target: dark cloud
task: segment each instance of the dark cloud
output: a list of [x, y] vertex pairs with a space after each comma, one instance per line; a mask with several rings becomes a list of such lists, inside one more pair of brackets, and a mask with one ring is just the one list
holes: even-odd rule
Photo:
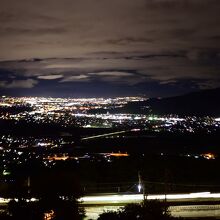
[[40, 0], [24, 0], [20, 1], [0, 0], [1, 5], [0, 14], [0, 34], [1, 38], [0, 45], [0, 69], [0, 86], [9, 90], [15, 87], [20, 88], [39, 88], [46, 83], [50, 83], [50, 87], [67, 88], [70, 84], [74, 86], [81, 83], [92, 83], [101, 87], [102, 83], [114, 87], [120, 85], [125, 89], [132, 90], [137, 93], [147, 91], [146, 86], [140, 86], [140, 91], [134, 87], [143, 84], [148, 85], [158, 85], [151, 87], [157, 95], [160, 87], [169, 87], [178, 92], [190, 90], [191, 87], [187, 85], [185, 89], [178, 89], [179, 85], [184, 86], [186, 80], [195, 88], [207, 88], [220, 86], [220, 78], [219, 74], [220, 66], [220, 45], [219, 41], [220, 31], [220, 4], [219, 0], [102, 0], [50, 0], [46, 1]]
[[33, 36], [52, 35], [58, 35], [66, 32], [66, 29], [57, 27], [55, 28], [51, 27], [39, 28], [34, 29], [30, 28], [16, 28], [8, 27], [4, 29], [2, 28], [0, 33], [2, 37], [3, 36], [14, 36], [14, 35], [18, 36], [20, 35], [24, 35], [28, 36], [28, 35], [32, 36], [35, 35]]
[[25, 80], [13, 80], [9, 82], [7, 81], [0, 81], [0, 86], [1, 88], [12, 89], [16, 88], [20, 89], [21, 88], [25, 88], [29, 89], [34, 87], [38, 82], [37, 80], [31, 79], [27, 79]]

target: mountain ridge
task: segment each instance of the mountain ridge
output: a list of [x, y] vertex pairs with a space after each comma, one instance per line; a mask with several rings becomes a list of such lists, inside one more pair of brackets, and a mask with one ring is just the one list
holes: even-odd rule
[[174, 114], [186, 116], [189, 115], [189, 116], [193, 115], [198, 116], [220, 116], [220, 103], [218, 103], [218, 100], [220, 100], [220, 88], [215, 88], [217, 89], [202, 90], [190, 93], [184, 95], [165, 98], [157, 99], [159, 98], [153, 98], [148, 100], [147, 103], [150, 107], [152, 113], [159, 114]]

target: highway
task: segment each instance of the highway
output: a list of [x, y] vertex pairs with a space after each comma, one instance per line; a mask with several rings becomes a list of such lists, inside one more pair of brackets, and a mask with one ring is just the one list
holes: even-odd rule
[[[171, 194], [163, 195], [165, 194], [151, 195], [147, 195], [146, 198], [148, 200], [159, 200], [164, 201], [166, 197], [166, 202], [169, 202], [169, 210], [172, 216], [178, 217], [191, 218], [212, 217], [220, 219], [220, 193], [200, 192], [199, 193], [177, 194]], [[85, 196], [79, 199], [80, 204], [84, 207], [87, 215], [86, 220], [91, 219], [96, 220], [100, 214], [106, 211], [115, 211], [130, 203], [138, 203], [143, 201], [143, 194], [95, 194], [97, 195]], [[9, 201], [9, 199], [0, 198], [0, 205], [6, 205]], [[183, 205], [184, 202], [193, 202], [193, 205]], [[215, 203], [211, 205], [207, 203], [215, 201]], [[29, 201], [34, 201], [37, 200], [33, 198]], [[204, 202], [201, 205], [200, 202]]]
[[[206, 217], [220, 219], [220, 205], [190, 205], [184, 206], [181, 205], [177, 206], [170, 206], [169, 209], [171, 215], [175, 217], [192, 218], [201, 218]], [[99, 215], [105, 211], [117, 211], [118, 209], [124, 207], [122, 206], [110, 206], [104, 205], [102, 206], [91, 206], [85, 207], [86, 214], [86, 218], [84, 219], [88, 220], [90, 219], [95, 220], [97, 219]]]
[[[148, 195], [147, 198], [149, 200], [165, 200], [165, 196], [168, 203], [176, 202], [175, 203], [179, 202], [179, 205], [171, 205], [169, 208], [171, 215], [176, 217], [193, 218], [209, 217], [220, 218], [220, 193], [200, 192], [201, 193], [178, 194], [158, 195]], [[143, 194], [127, 194], [121, 195], [117, 194], [109, 195], [104, 195], [100, 194], [100, 195], [89, 196], [81, 197], [80, 201], [85, 210], [87, 214], [87, 219], [97, 219], [99, 215], [105, 211], [115, 211], [127, 204], [131, 203], [135, 203], [143, 201]], [[209, 205], [196, 205], [196, 202], [212, 202], [215, 201], [219, 201], [219, 204]], [[194, 205], [180, 205], [184, 202], [194, 202]]]
[[82, 138], [81, 140], [83, 141], [84, 140], [94, 139], [99, 138], [110, 136], [122, 134], [130, 131], [117, 131], [119, 132], [115, 132], [103, 134], [91, 136]]
[[139, 129], [132, 129], [130, 130], [126, 130], [113, 132], [104, 134], [96, 135], [87, 137], [81, 138], [82, 141], [87, 140], [93, 139], [106, 137], [111, 136], [123, 134], [129, 132], [136, 132], [141, 130]]
[[[144, 201], [143, 200], [143, 194], [110, 194], [112, 195], [98, 194], [100, 195], [83, 196], [79, 201], [84, 205], [91, 205], [110, 204], [125, 204]], [[165, 199], [169, 202], [174, 202], [179, 201], [177, 202], [196, 201], [208, 201], [219, 200], [220, 202], [220, 193], [200, 192], [199, 193], [179, 194], [170, 194], [164, 195], [165, 194], [152, 195], [148, 195], [147, 194], [146, 199], [151, 200], [165, 200]]]

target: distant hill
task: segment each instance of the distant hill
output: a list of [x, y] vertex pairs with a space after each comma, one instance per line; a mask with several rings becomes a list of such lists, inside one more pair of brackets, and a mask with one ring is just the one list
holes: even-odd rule
[[154, 114], [161, 115], [172, 114], [176, 114], [180, 116], [193, 116], [191, 115], [200, 116], [207, 116], [220, 117], [220, 88], [216, 88], [218, 89], [203, 90], [196, 92], [191, 93], [184, 95], [166, 98], [152, 98], [146, 101], [138, 102], [131, 102], [126, 105], [122, 108], [111, 109], [109, 110], [104, 109], [92, 110], [91, 113], [108, 113], [106, 112], [113, 113], [123, 113], [146, 114]]
[[190, 93], [185, 95], [167, 98], [157, 99], [151, 99], [147, 101], [147, 105], [149, 105], [152, 112], [152, 113], [159, 114], [171, 114], [186, 115], [207, 116], [213, 116], [220, 117], [220, 88], [216, 88], [218, 89], [203, 90], [196, 92]]

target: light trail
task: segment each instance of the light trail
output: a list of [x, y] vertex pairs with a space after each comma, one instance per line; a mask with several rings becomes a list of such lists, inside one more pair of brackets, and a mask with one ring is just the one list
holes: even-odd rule
[[[143, 194], [129, 194], [121, 195], [115, 194], [113, 195], [107, 195], [87, 196], [81, 197], [78, 201], [85, 205], [95, 203], [93, 204], [106, 203], [122, 203], [139, 202], [143, 201]], [[220, 193], [200, 192], [199, 193], [179, 194], [170, 194], [164, 195], [166, 194], [151, 195], [147, 195], [146, 198], [148, 200], [162, 200], [166, 199], [167, 201], [171, 200], [175, 201], [187, 199], [192, 199], [196, 200], [203, 199], [220, 199]], [[0, 198], [0, 204], [4, 204], [8, 203], [11, 199], [4, 198]], [[31, 198], [31, 199], [27, 201], [37, 201], [37, 199], [35, 198]]]
[[[87, 204], [116, 203], [129, 203], [134, 202], [132, 203], [144, 201], [143, 200], [143, 194], [134, 194], [130, 195], [112, 195], [88, 196], [82, 197], [79, 201], [86, 205]], [[161, 200], [174, 201], [192, 199], [196, 200], [203, 199], [220, 199], [220, 193], [201, 192], [199, 193], [179, 194], [171, 194], [163, 195], [165, 194], [157, 195], [150, 195], [146, 196], [146, 199], [151, 200]]]
[[80, 140], [85, 140], [98, 138], [103, 137], [114, 135], [120, 134], [128, 132], [129, 131], [117, 131], [119, 132], [115, 132], [104, 134], [92, 136], [83, 138]]
[[[206, 217], [211, 219], [215, 219], [219, 218], [220, 214], [220, 205], [180, 205], [176, 206], [169, 206], [169, 211], [171, 215], [171, 216], [179, 218], [190, 218], [190, 219]], [[124, 207], [125, 206], [118, 204], [120, 205], [111, 204], [113, 205], [104, 205], [106, 204], [98, 206], [97, 205], [93, 206], [86, 206], [85, 208], [86, 216], [85, 220], [87, 220], [94, 219], [92, 220], [98, 219], [99, 215], [105, 212], [111, 211], [116, 212], [120, 209]]]
[[[1, 198], [0, 196], [0, 204], [5, 204], [9, 203], [12, 199], [6, 198]], [[32, 202], [39, 201], [39, 200], [35, 198], [30, 198], [32, 199], [26, 199], [27, 202]], [[16, 201], [18, 201], [18, 199], [13, 199]]]
[[0, 204], [6, 204], [11, 201], [9, 200], [11, 199], [0, 198]]

